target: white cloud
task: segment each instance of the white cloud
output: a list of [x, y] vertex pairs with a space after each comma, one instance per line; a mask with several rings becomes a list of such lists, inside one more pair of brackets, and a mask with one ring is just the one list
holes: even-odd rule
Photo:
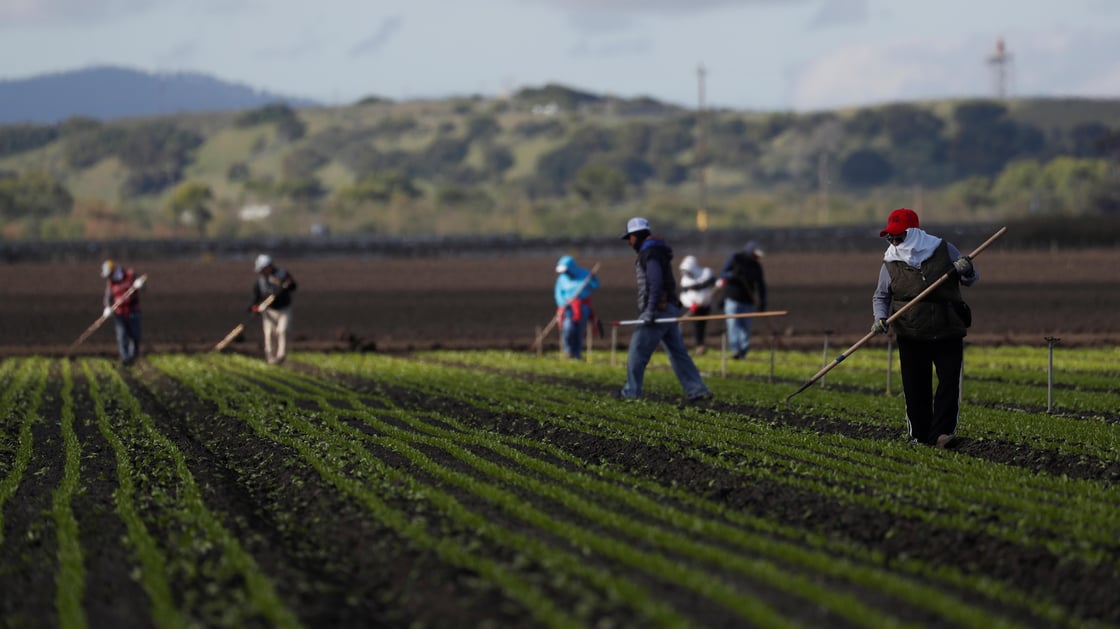
[[[963, 37], [853, 44], [839, 47], [803, 65], [794, 72], [790, 90], [791, 105], [800, 111], [849, 105], [942, 98], [995, 96], [994, 68], [987, 62], [993, 50], [993, 37], [987, 34], [975, 34]], [[1026, 34], [1013, 34], [1006, 39], [1011, 61], [1008, 68], [1010, 96], [1077, 96], [1120, 97], [1120, 83], [1114, 51], [1116, 34], [1058, 30]]]
[[[884, 44], [857, 44], [843, 47], [813, 61], [796, 74], [791, 92], [791, 103], [794, 109], [808, 110], [867, 103], [922, 99], [948, 95], [978, 94], [983, 86], [975, 83], [981, 75], [979, 55], [962, 54], [962, 45], [939, 42], [916, 43], [907, 41]], [[966, 60], [971, 67], [962, 67]]]

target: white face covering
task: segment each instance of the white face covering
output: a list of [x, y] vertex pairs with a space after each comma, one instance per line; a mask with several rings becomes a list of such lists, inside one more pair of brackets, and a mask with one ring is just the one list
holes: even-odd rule
[[899, 261], [905, 262], [912, 267], [919, 268], [922, 262], [930, 257], [941, 243], [941, 238], [930, 235], [919, 228], [908, 228], [904, 241], [896, 245], [890, 244], [884, 255], [884, 262]]

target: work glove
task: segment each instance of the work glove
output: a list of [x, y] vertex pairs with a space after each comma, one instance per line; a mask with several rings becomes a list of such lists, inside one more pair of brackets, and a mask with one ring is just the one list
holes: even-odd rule
[[973, 266], [969, 257], [967, 256], [962, 256], [953, 263], [954, 268], [960, 276], [970, 276], [973, 272]]
[[886, 318], [880, 318], [875, 321], [872, 326], [871, 331], [879, 334], [883, 334], [887, 333], [889, 326]]
[[258, 304], [254, 304], [250, 306], [249, 306], [248, 310], [252, 313], [259, 313], [260, 309]]
[[133, 281], [132, 287], [137, 290], [139, 290], [143, 288], [145, 284], [144, 278], [138, 278]]
[[655, 325], [655, 317], [654, 313], [646, 311], [642, 313], [639, 318], [643, 325], [648, 326]]
[[112, 314], [112, 308], [110, 307], [105, 307], [103, 311], [102, 317], [107, 319], [108, 318], [113, 315]]

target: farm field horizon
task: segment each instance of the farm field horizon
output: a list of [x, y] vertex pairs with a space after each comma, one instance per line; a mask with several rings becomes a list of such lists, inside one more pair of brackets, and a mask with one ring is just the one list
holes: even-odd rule
[[724, 365], [716, 354], [696, 359], [716, 399], [702, 406], [681, 405], [681, 393], [663, 354], [651, 362], [645, 399], [633, 403], [612, 399], [626, 375], [605, 351], [582, 363], [517, 351], [297, 352], [281, 367], [238, 354], [156, 353], [130, 368], [103, 357], [10, 356], [0, 360], [0, 518], [0, 571], [5, 623], [11, 626], [855, 626], [1118, 626], [1120, 462], [1120, 348], [1087, 346], [1055, 354], [1056, 383], [1048, 389], [1046, 346], [971, 346], [966, 352], [960, 443], [948, 451], [907, 443], [897, 376], [891, 395], [886, 348], [866, 347], [788, 403], [785, 398], [821, 366], [820, 350], [786, 350]]

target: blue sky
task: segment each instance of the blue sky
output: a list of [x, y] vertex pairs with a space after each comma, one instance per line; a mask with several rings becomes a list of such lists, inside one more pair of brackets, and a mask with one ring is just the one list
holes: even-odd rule
[[996, 92], [987, 59], [1002, 36], [1011, 55], [1009, 89], [1013, 96], [1076, 96], [1120, 98], [1120, 0], [606, 0], [0, 0], [0, 80], [109, 64], [156, 72], [199, 72], [262, 89], [338, 105], [369, 95], [406, 99], [475, 94], [490, 95], [551, 83], [626, 97], [647, 96], [690, 107], [698, 101], [697, 67], [704, 65], [707, 105], [743, 110], [808, 110], [933, 98], [990, 96]]

